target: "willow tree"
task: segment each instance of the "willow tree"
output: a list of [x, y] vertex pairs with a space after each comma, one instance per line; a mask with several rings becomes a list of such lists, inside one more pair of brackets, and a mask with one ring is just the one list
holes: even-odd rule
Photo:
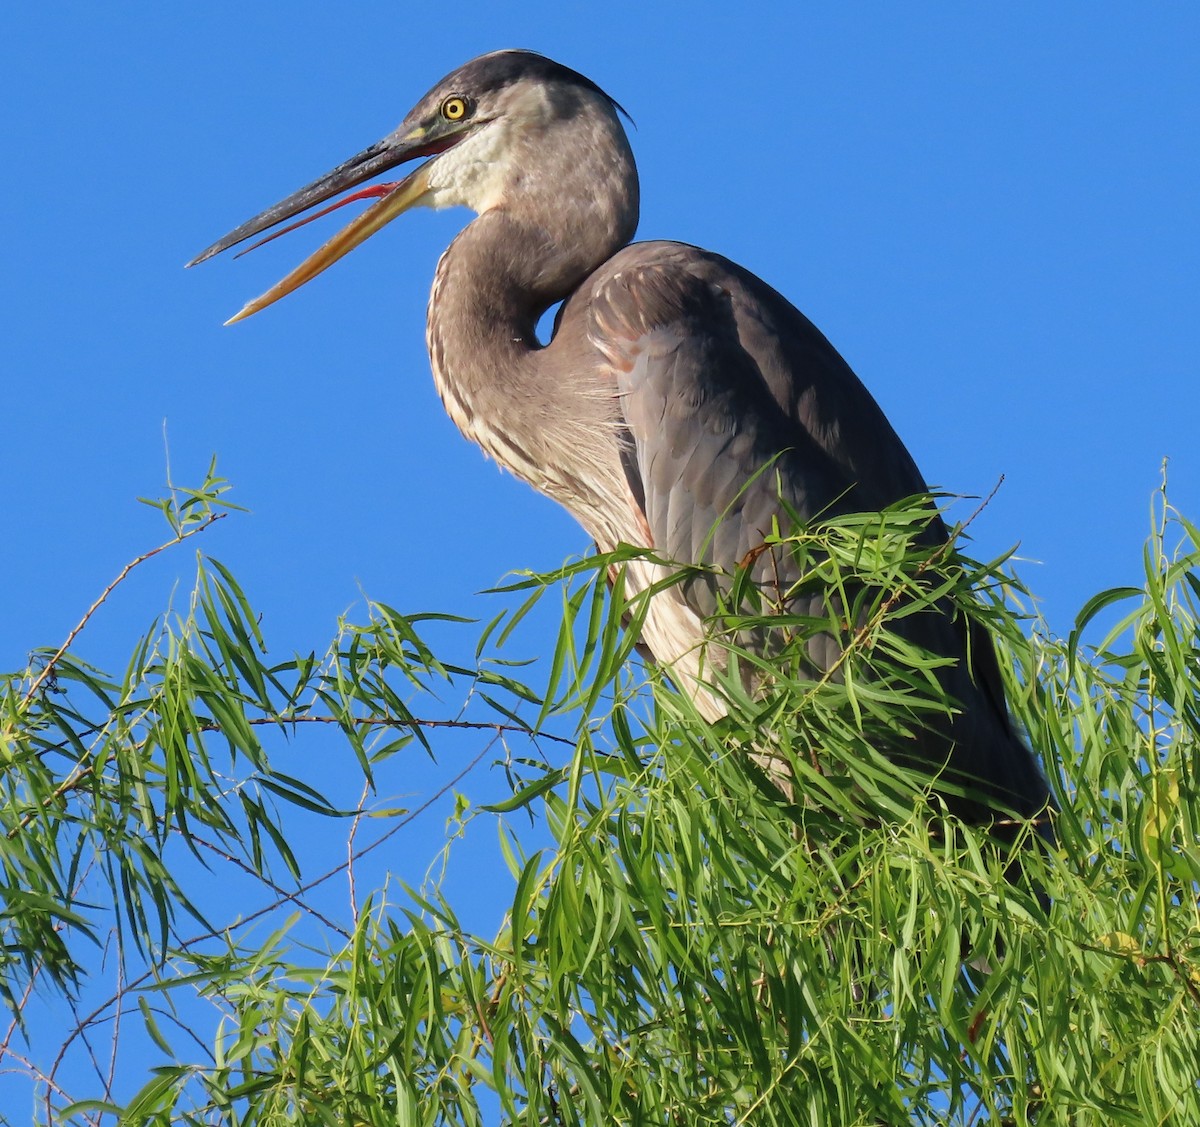
[[[810, 580], [842, 593], [826, 619], [779, 622], [736, 575], [713, 627], [737, 667], [762, 660], [737, 648], [747, 631], [775, 630], [768, 676], [723, 678], [730, 716], [708, 725], [668, 680], [633, 656], [639, 603], [622, 598], [621, 555], [576, 560], [552, 575], [522, 575], [487, 597], [487, 626], [370, 603], [308, 654], [272, 660], [250, 597], [217, 559], [199, 551], [193, 583], [132, 644], [124, 668], [101, 670], [84, 660], [88, 627], [107, 595], [150, 555], [218, 539], [227, 485], [211, 471], [202, 485], [156, 502], [170, 526], [169, 541], [132, 561], [64, 641], [5, 678], [0, 726], [4, 797], [0, 992], [9, 1014], [0, 1080], [41, 1123], [609, 1124], [1200, 1123], [1200, 796], [1198, 792], [1200, 535], [1157, 494], [1142, 582], [1089, 599], [1065, 640], [1018, 611], [1020, 591], [1000, 560], [982, 565], [923, 545], [924, 504], [813, 525], [786, 539]], [[1044, 758], [1060, 808], [1051, 848], [1025, 827], [1002, 836], [955, 821], [937, 787], [882, 755], [922, 710], [951, 707], [930, 690], [932, 656], [907, 648], [889, 624], [932, 603], [983, 619], [998, 643], [1014, 717]], [[446, 875], [468, 850], [505, 906], [484, 930]], [[444, 841], [400, 847], [421, 809], [445, 793], [454, 796]], [[836, 631], [848, 655], [834, 677], [814, 678], [804, 656], [808, 637]], [[764, 747], [796, 782], [788, 800], [758, 766]], [[554, 601], [558, 631], [528, 624]], [[423, 769], [423, 797], [396, 800]]]

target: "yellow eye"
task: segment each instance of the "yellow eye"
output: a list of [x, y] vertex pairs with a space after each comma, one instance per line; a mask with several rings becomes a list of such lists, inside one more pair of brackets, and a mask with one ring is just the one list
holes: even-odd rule
[[470, 108], [466, 99], [460, 96], [450, 96], [442, 103], [441, 112], [444, 119], [451, 122], [456, 122], [465, 118], [468, 114]]

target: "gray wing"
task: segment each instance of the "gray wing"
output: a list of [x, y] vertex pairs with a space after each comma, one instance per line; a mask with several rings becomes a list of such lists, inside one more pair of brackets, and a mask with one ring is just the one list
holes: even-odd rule
[[718, 256], [677, 244], [648, 243], [629, 248], [616, 258], [590, 295], [591, 338], [612, 369], [633, 447], [629, 473], [660, 552], [677, 561], [711, 563], [729, 571], [761, 544], [780, 514], [780, 497], [802, 519], [840, 511], [876, 509], [927, 489], [915, 465], [874, 400], [831, 345], [807, 319], [762, 282]]
[[[803, 520], [838, 512], [876, 510], [927, 489], [917, 467], [875, 401], [826, 338], [786, 300], [754, 276], [716, 255], [680, 244], [648, 243], [626, 248], [589, 287], [589, 337], [612, 371], [630, 441], [626, 471], [660, 555], [679, 562], [708, 563], [730, 573], [757, 550], [778, 521], [787, 531], [789, 509]], [[1031, 814], [1046, 805], [1046, 786], [1031, 755], [1016, 736], [1008, 720], [994, 650], [985, 630], [952, 615], [908, 616], [902, 629], [924, 648], [958, 661], [942, 675], [945, 689], [962, 707], [944, 731], [932, 732], [917, 753], [981, 783], [994, 796]], [[757, 565], [756, 580], [790, 582], [786, 560], [764, 556]], [[716, 609], [712, 590], [693, 583], [686, 596], [702, 616]], [[829, 638], [812, 652], [815, 663], [827, 668], [838, 652]], [[942, 522], [934, 517], [927, 534], [938, 543], [947, 537]], [[823, 614], [822, 606], [792, 606], [797, 614]]]

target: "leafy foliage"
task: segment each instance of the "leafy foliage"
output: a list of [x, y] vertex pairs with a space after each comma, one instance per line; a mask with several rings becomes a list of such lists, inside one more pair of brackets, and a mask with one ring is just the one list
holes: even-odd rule
[[[92, 668], [74, 645], [100, 599], [65, 644], [5, 679], [0, 699], [1, 995], [12, 1019], [0, 1055], [34, 1084], [38, 1121], [265, 1124], [946, 1123], [1130, 1124], [1200, 1122], [1200, 640], [1200, 534], [1158, 495], [1142, 584], [1093, 597], [1065, 641], [1017, 615], [1003, 560], [980, 566], [923, 545], [924, 504], [827, 522], [786, 539], [807, 581], [840, 591], [826, 619], [779, 621], [739, 576], [727, 577], [723, 627], [738, 669], [761, 660], [736, 646], [747, 631], [783, 631], [755, 693], [733, 672], [722, 681], [731, 716], [709, 726], [660, 674], [629, 662], [642, 602], [605, 582], [631, 553], [574, 562], [552, 576], [525, 576], [502, 591], [506, 609], [486, 627], [369, 604], [365, 623], [341, 622], [329, 647], [272, 664], [251, 602], [225, 567], [202, 554], [186, 604], [153, 622], [120, 675]], [[1012, 853], [946, 814], [937, 790], [878, 754], [920, 710], [948, 707], [933, 694], [933, 661], [888, 630], [893, 618], [945, 600], [986, 619], [1001, 648], [1014, 715], [1046, 759], [1060, 809], [1053, 848], [1025, 829]], [[388, 797], [420, 758], [444, 762], [449, 739], [475, 741], [451, 788], [490, 755], [505, 777], [504, 797], [484, 804], [459, 793], [442, 857], [425, 878], [366, 874], [367, 857], [415, 816]], [[479, 833], [496, 834], [511, 878], [511, 908], [489, 933], [476, 934], [442, 879], [450, 859]], [[173, 539], [126, 568], [206, 531], [225, 510], [225, 483], [211, 470], [202, 487], [160, 500]], [[561, 598], [562, 622], [549, 662], [528, 667], [507, 656], [546, 597]], [[37, 1053], [30, 1008], [55, 991], [73, 1007], [73, 1028], [51, 1052]], [[298, 846], [320, 824], [338, 828], [347, 860], [313, 877]], [[818, 632], [839, 631], [848, 652], [836, 676], [812, 678], [803, 647]], [[337, 794], [293, 766], [297, 745], [314, 738], [341, 781]], [[784, 798], [756, 762], [785, 762], [798, 798]], [[97, 1031], [114, 1032], [115, 1064], [105, 1066], [90, 1047]], [[469, 659], [437, 657], [448, 649], [473, 631]], [[212, 896], [212, 886], [237, 880], [246, 897]], [[330, 877], [346, 878], [349, 896], [325, 896]]]

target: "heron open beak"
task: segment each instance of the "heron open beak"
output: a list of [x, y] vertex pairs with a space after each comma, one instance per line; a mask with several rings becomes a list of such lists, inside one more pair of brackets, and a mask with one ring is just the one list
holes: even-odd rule
[[[402, 136], [386, 138], [348, 160], [335, 169], [230, 232], [187, 264], [190, 268], [398, 164], [443, 152], [465, 136], [462, 132], [433, 136], [419, 127]], [[268, 291], [247, 304], [225, 324], [237, 322], [268, 306], [309, 281], [405, 211], [420, 203], [429, 189], [429, 162], [397, 183], [380, 185], [364, 190], [277, 233], [282, 234], [353, 200], [372, 195], [380, 198]]]

